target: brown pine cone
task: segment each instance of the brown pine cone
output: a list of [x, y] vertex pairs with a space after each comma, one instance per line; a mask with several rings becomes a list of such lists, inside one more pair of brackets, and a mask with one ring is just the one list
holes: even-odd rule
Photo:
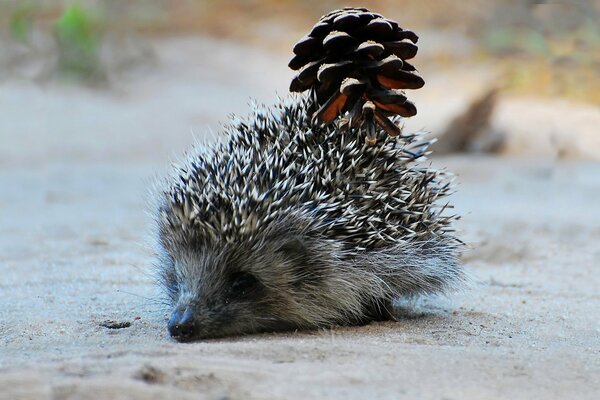
[[292, 92], [314, 91], [316, 102], [313, 116], [325, 124], [331, 123], [339, 116], [347, 117], [351, 126], [364, 126], [367, 130], [367, 141], [374, 144], [376, 124], [392, 136], [400, 135], [400, 128], [388, 118], [393, 116], [410, 117], [417, 114], [416, 106], [406, 98], [402, 89], [418, 89], [424, 85], [424, 80], [416, 73], [416, 69], [406, 61], [416, 55], [418, 37], [414, 32], [400, 28], [397, 22], [385, 18], [364, 8], [344, 8], [323, 16], [307, 36], [303, 37], [294, 47], [294, 57], [289, 64], [290, 69], [299, 70], [289, 86]]

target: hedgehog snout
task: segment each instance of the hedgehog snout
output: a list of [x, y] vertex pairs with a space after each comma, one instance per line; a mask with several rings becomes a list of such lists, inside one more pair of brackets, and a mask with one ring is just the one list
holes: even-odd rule
[[197, 326], [193, 310], [191, 306], [188, 306], [184, 308], [178, 308], [174, 310], [168, 323], [168, 330], [171, 337], [178, 341], [187, 341], [193, 339], [197, 334]]

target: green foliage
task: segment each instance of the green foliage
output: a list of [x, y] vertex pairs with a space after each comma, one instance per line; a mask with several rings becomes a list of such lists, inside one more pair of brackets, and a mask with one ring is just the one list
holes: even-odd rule
[[100, 36], [98, 27], [91, 15], [80, 7], [75, 5], [66, 9], [62, 15], [55, 23], [55, 32], [59, 46], [59, 66], [62, 71], [70, 75], [75, 75], [81, 78], [98, 78], [101, 74], [99, 55]]
[[488, 31], [483, 38], [483, 44], [485, 48], [494, 53], [508, 54], [517, 53], [533, 56], [545, 56], [549, 55], [549, 47], [545, 37], [540, 33], [533, 30], [507, 28], [501, 29], [499, 28]]
[[27, 42], [30, 36], [33, 21], [33, 17], [31, 8], [26, 5], [19, 7], [15, 9], [10, 18], [9, 26], [11, 34], [13, 38], [20, 42]]

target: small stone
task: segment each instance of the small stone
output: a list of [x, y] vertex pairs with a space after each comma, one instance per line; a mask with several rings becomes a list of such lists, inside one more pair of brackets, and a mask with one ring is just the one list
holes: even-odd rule
[[108, 329], [120, 329], [127, 328], [131, 326], [131, 322], [130, 321], [126, 321], [120, 322], [111, 320], [107, 320], [101, 323], [100, 322], [100, 326]]

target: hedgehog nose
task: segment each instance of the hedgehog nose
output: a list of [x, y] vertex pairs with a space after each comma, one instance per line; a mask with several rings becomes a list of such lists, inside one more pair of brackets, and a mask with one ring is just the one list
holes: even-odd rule
[[184, 309], [176, 309], [172, 314], [168, 324], [168, 329], [170, 336], [179, 341], [183, 341], [188, 340], [194, 337], [196, 333], [196, 325], [191, 307], [187, 307]]

